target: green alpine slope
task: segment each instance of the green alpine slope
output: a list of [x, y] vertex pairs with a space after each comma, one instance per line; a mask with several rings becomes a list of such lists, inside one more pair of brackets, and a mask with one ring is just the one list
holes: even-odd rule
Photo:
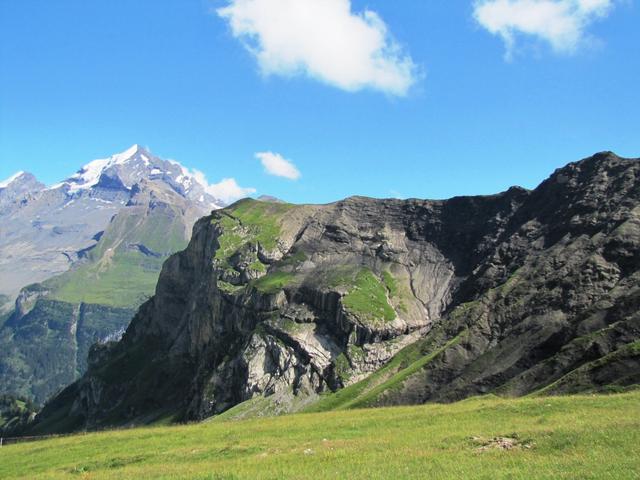
[[80, 478], [103, 479], [194, 479], [198, 480], [283, 479], [467, 479], [635, 479], [640, 469], [640, 392], [626, 394], [513, 399], [507, 400], [492, 396], [478, 397], [452, 404], [370, 409], [291, 415], [242, 421], [215, 421], [192, 425], [171, 427], [161, 426], [86, 434], [7, 446], [0, 449], [0, 477], [4, 479], [47, 479]]
[[83, 260], [69, 271], [39, 284], [35, 284], [24, 288], [17, 302], [17, 308], [0, 329], [0, 393], [8, 393], [32, 399], [40, 404], [64, 386], [72, 382], [86, 370], [88, 350], [94, 342], [120, 338], [139, 305], [152, 295], [163, 263], [170, 254], [185, 247], [190, 235], [191, 222], [197, 217], [183, 198], [167, 188], [149, 182], [134, 196], [133, 200], [114, 217], [94, 248], [83, 254]]

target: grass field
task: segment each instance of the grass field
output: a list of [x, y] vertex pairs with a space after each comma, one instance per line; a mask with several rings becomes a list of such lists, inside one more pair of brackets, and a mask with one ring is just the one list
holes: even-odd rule
[[138, 306], [154, 293], [164, 258], [146, 258], [136, 253], [118, 253], [112, 260], [107, 268], [103, 268], [98, 264], [85, 265], [56, 277], [48, 282], [52, 289], [51, 298], [73, 304], [86, 303], [111, 306], [121, 308], [133, 308]]
[[509, 400], [492, 397], [480, 397], [453, 404], [315, 413], [241, 421], [213, 421], [187, 426], [145, 428], [89, 434], [7, 446], [0, 448], [0, 478], [85, 478], [89, 479], [162, 478], [229, 479], [414, 479], [437, 478], [536, 479], [637, 479], [640, 475], [640, 391], [613, 395], [529, 398]]

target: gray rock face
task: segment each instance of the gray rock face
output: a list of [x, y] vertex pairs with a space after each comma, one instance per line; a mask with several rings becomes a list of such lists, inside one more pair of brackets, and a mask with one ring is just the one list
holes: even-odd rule
[[[432, 349], [442, 348], [441, 353], [403, 384], [403, 388], [385, 392], [371, 403], [375, 405], [456, 400], [471, 395], [493, 392], [509, 395], [521, 395], [537, 391], [550, 394], [621, 389], [640, 382], [640, 319], [637, 308], [640, 303], [640, 216], [640, 162], [604, 153], [561, 169], [534, 191], [511, 220], [491, 255], [482, 261], [460, 287], [440, 327], [425, 339]], [[454, 344], [442, 347], [455, 338]]]
[[[141, 307], [121, 341], [94, 350], [88, 372], [45, 407], [35, 428], [57, 430], [146, 422], [169, 413], [180, 419], [203, 419], [249, 400], [271, 399], [271, 412], [296, 410], [316, 400], [318, 394], [352, 388], [353, 405], [399, 404], [460, 399], [472, 394], [493, 392], [519, 395], [542, 389], [552, 392], [581, 390], [640, 382], [640, 325], [638, 321], [640, 249], [640, 162], [604, 153], [560, 169], [532, 192], [516, 187], [495, 196], [455, 198], [447, 201], [349, 199], [325, 206], [300, 206], [244, 200], [197, 222], [189, 247], [165, 262], [154, 297]], [[416, 363], [394, 362], [398, 369], [376, 376], [375, 390], [363, 382], [405, 347], [420, 354]], [[64, 426], [55, 423], [59, 415], [73, 420]]]
[[32, 174], [20, 171], [7, 180], [0, 183], [0, 212], [3, 212], [31, 193], [37, 192], [45, 188]]

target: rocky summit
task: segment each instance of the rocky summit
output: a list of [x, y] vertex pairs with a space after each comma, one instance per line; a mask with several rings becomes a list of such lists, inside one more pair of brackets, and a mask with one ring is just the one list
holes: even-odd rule
[[493, 196], [461, 197], [445, 200], [378, 200], [356, 197], [328, 205], [305, 205], [243, 200], [197, 221], [188, 248], [165, 261], [154, 296], [143, 305], [120, 341], [96, 345], [90, 351], [88, 372], [45, 406], [32, 429], [33, 433], [149, 423], [160, 419], [197, 420], [216, 415], [262, 415], [294, 411], [451, 401], [489, 392], [502, 395], [619, 390], [640, 382], [640, 162], [606, 152], [565, 166], [532, 191], [515, 187]]

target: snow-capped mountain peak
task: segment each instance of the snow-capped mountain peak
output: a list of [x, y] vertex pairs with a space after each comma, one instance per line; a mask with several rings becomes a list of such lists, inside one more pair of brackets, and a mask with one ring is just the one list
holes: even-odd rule
[[144, 150], [137, 144], [135, 144], [123, 152], [114, 155], [110, 158], [116, 163], [125, 163], [136, 155], [140, 150]]
[[[137, 144], [135, 144], [126, 150], [120, 153], [115, 154], [107, 158], [94, 160], [86, 164], [77, 172], [66, 180], [51, 187], [53, 189], [67, 186], [67, 193], [72, 194], [95, 187], [99, 182], [102, 175], [106, 173], [109, 169], [126, 170], [125, 166], [130, 163], [140, 160], [146, 166], [150, 165], [149, 154]], [[138, 180], [143, 177], [145, 172], [141, 171]], [[129, 188], [132, 186], [122, 182]], [[115, 174], [127, 172], [112, 172]]]
[[[210, 185], [203, 174], [196, 170], [190, 170], [174, 160], [164, 160], [155, 156], [136, 143], [124, 151], [106, 158], [94, 160], [86, 164], [76, 173], [62, 182], [52, 186], [51, 190], [62, 189], [70, 196], [75, 197], [89, 191], [94, 196], [98, 190], [129, 189], [141, 181], [162, 181], [185, 198], [208, 209], [216, 209], [225, 206], [230, 200], [253, 193], [254, 189], [242, 189], [231, 179], [225, 179], [220, 184]], [[231, 180], [234, 185], [228, 185]]]
[[25, 171], [19, 171], [7, 179], [3, 181], [0, 182], [0, 189], [6, 188], [7, 187], [22, 176], [25, 175]]

